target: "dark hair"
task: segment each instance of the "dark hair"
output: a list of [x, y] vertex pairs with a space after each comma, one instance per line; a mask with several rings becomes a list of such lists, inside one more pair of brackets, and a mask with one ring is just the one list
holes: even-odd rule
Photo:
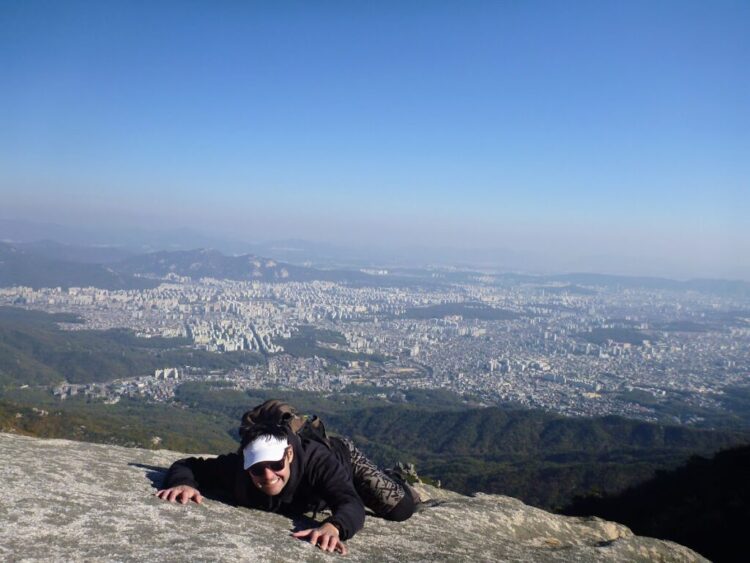
[[288, 427], [274, 424], [264, 423], [258, 423], [246, 428], [244, 427], [240, 429], [241, 445], [240, 443], [239, 454], [243, 451], [248, 444], [263, 436], [269, 436], [289, 442], [289, 436], [290, 432]]

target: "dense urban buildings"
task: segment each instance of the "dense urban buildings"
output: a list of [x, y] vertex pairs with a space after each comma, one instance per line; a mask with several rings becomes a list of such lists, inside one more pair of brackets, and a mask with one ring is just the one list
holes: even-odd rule
[[[679, 395], [680, 401], [697, 407], [716, 408], [726, 387], [747, 382], [750, 371], [750, 326], [746, 303], [740, 299], [686, 291], [524, 283], [502, 285], [481, 276], [461, 284], [365, 287], [328, 282], [246, 282], [171, 276], [154, 290], [112, 291], [94, 288], [36, 289], [20, 287], [0, 288], [0, 304], [56, 312], [74, 312], [86, 322], [65, 325], [66, 330], [130, 328], [140, 337], [181, 337], [187, 345], [218, 353], [253, 351], [263, 361], [224, 373], [203, 373], [188, 366], [172, 366], [134, 379], [103, 384], [72, 385], [62, 382], [51, 390], [61, 397], [82, 392], [111, 402], [123, 395], [138, 395], [161, 401], [170, 401], [177, 386], [189, 379], [222, 379], [241, 389], [268, 387], [321, 391], [339, 390], [352, 386], [375, 386], [390, 394], [407, 388], [448, 389], [488, 405], [511, 403], [576, 415], [618, 414], [650, 420], [655, 418], [655, 406]], [[690, 423], [698, 420], [676, 414], [675, 422]], [[301, 339], [309, 345], [300, 350]]]

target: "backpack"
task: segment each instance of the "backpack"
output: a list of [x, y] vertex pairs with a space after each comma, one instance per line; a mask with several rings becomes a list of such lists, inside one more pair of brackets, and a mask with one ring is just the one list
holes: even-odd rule
[[240, 437], [255, 425], [260, 423], [277, 425], [288, 428], [293, 433], [300, 437], [320, 442], [330, 449], [331, 445], [322, 421], [316, 415], [310, 418], [300, 415], [294, 406], [276, 399], [270, 399], [250, 410], [244, 413], [241, 418]]

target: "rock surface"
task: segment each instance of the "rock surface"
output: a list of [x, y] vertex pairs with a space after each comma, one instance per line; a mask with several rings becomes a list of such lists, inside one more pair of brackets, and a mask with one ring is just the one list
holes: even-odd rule
[[[43, 440], [0, 433], [2, 499], [0, 503], [0, 560], [179, 561], [190, 560], [275, 561], [323, 561], [342, 556], [329, 554], [290, 536], [290, 531], [305, 521], [233, 506], [207, 498], [202, 505], [181, 505], [165, 503], [153, 496], [169, 464], [185, 455], [164, 450], [152, 451], [59, 440]], [[406, 523], [392, 523], [368, 516], [364, 529], [347, 543], [350, 553], [345, 559], [354, 561], [706, 561], [701, 556], [678, 544], [633, 535], [628, 528], [610, 521], [557, 516], [507, 497], [481, 494], [471, 498], [428, 486], [423, 492], [433, 499]]]

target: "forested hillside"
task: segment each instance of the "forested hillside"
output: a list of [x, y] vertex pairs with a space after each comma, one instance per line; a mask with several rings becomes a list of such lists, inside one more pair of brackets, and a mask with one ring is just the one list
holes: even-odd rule
[[750, 436], [737, 432], [711, 431], [647, 423], [612, 416], [600, 418], [567, 418], [537, 411], [508, 410], [493, 408], [438, 412], [415, 408], [394, 406], [346, 413], [330, 417], [330, 425], [338, 431], [354, 438], [380, 463], [399, 457], [416, 462], [421, 473], [441, 480], [446, 487], [465, 493], [480, 491], [506, 494], [545, 508], [558, 508], [569, 502], [577, 494], [615, 492], [651, 477], [657, 469], [673, 468], [695, 453], [709, 454], [723, 447], [750, 442]]
[[654, 478], [616, 495], [580, 497], [562, 511], [567, 515], [594, 515], [626, 524], [637, 534], [667, 539], [689, 546], [714, 561], [747, 561], [745, 541], [747, 524], [750, 519], [750, 445], [720, 452], [710, 459], [694, 456], [684, 465], [672, 471], [659, 471]]

